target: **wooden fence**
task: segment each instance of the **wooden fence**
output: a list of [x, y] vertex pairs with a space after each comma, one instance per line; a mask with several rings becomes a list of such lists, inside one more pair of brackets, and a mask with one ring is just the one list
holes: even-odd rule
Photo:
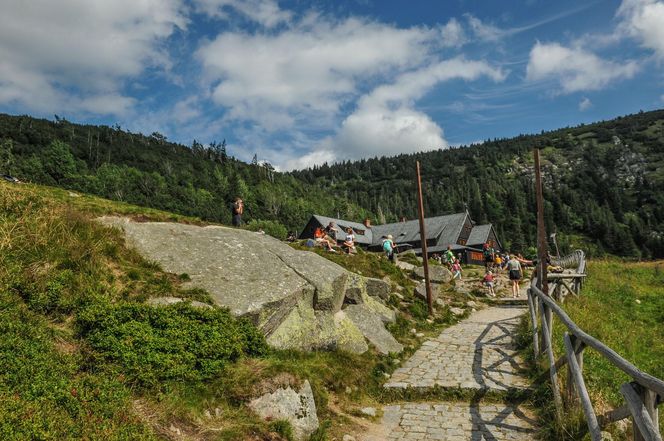
[[[579, 250], [561, 259], [553, 260], [552, 264], [565, 268], [565, 273], [547, 275], [551, 296], [547, 295], [539, 287], [537, 276], [532, 279], [528, 294], [528, 306], [533, 329], [533, 346], [536, 359], [545, 354], [549, 365], [548, 371], [552, 386], [557, 415], [560, 420], [566, 407], [574, 406], [580, 402], [592, 441], [602, 441], [601, 431], [606, 425], [629, 417], [633, 419], [634, 441], [662, 441], [658, 421], [658, 406], [664, 396], [664, 381], [641, 371], [603, 343], [586, 333], [575, 324], [559, 305], [568, 293], [578, 296], [586, 274], [586, 263], [585, 254]], [[626, 401], [624, 405], [603, 415], [596, 415], [583, 379], [583, 356], [585, 348], [592, 348], [633, 380], [620, 386], [620, 391]], [[554, 314], [567, 329], [563, 337], [565, 353], [556, 360], [552, 343], [552, 336]], [[561, 395], [558, 373], [567, 364], [567, 377], [565, 395]]]

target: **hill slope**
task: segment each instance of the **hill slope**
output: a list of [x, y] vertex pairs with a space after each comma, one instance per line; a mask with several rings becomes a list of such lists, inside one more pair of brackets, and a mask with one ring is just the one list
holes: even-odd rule
[[529, 136], [490, 141], [469, 147], [328, 165], [294, 173], [296, 177], [320, 188], [327, 187], [334, 193], [347, 195], [349, 200], [372, 211], [388, 221], [395, 221], [401, 216], [412, 217], [416, 216], [416, 192], [413, 178], [416, 160], [421, 160], [426, 211], [431, 215], [459, 211], [467, 207], [475, 221], [496, 223], [499, 234], [512, 249], [521, 250], [535, 242], [535, 217], [533, 147], [542, 149], [546, 204], [545, 211], [548, 232], [557, 231], [561, 247], [581, 246], [594, 254], [606, 252], [627, 256], [663, 257], [664, 251], [664, 111], [652, 111], [604, 122]]
[[581, 246], [593, 254], [609, 253], [626, 256], [664, 257], [664, 143], [664, 111], [653, 111], [593, 124], [534, 135], [485, 142], [481, 145], [417, 154], [340, 163], [286, 174], [275, 172], [269, 164], [246, 164], [226, 155], [224, 142], [204, 146], [195, 141], [191, 148], [171, 143], [158, 133], [145, 136], [124, 131], [117, 127], [78, 125], [59, 118], [54, 122], [23, 116], [0, 115], [0, 171], [11, 172], [26, 180], [79, 190], [119, 200], [225, 223], [230, 222], [229, 202], [238, 194], [248, 202], [247, 219], [277, 222], [291, 230], [301, 229], [312, 212], [358, 220], [370, 215], [378, 223], [416, 216], [414, 161], [422, 161], [426, 211], [429, 216], [459, 211], [467, 207], [475, 221], [494, 223], [504, 243], [513, 250], [525, 251], [535, 240], [532, 148], [543, 148], [547, 224], [549, 231], [557, 231], [562, 249]]

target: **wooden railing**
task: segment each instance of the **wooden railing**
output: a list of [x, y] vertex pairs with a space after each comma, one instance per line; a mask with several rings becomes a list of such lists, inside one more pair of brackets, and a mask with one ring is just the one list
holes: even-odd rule
[[[565, 296], [560, 294], [563, 286], [575, 295], [579, 294], [585, 275], [586, 267], [585, 254], [580, 250], [572, 254], [561, 259], [553, 259], [552, 264], [566, 268], [567, 272], [560, 277], [548, 276], [550, 297], [539, 288], [537, 277], [533, 278], [528, 293], [528, 306], [533, 329], [533, 346], [535, 358], [539, 359], [540, 355], [546, 354], [549, 366], [548, 372], [551, 382], [557, 416], [560, 420], [565, 409], [580, 403], [586, 419], [592, 441], [602, 441], [601, 431], [606, 425], [629, 417], [633, 419], [634, 441], [662, 441], [658, 420], [658, 406], [664, 396], [664, 381], [641, 371], [610, 348], [581, 329], [571, 320], [555, 299], [563, 300]], [[624, 405], [603, 415], [596, 415], [583, 378], [583, 356], [585, 348], [592, 348], [633, 380], [621, 386], [620, 391], [626, 401]], [[565, 354], [556, 360], [552, 343], [553, 320], [554, 314], [567, 329], [563, 337]], [[558, 373], [567, 364], [567, 379], [564, 401], [561, 395]], [[574, 282], [563, 285], [564, 281], [574, 280]]]

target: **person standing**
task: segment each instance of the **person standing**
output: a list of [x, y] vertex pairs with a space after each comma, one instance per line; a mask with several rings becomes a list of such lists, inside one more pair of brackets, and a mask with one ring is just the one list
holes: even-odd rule
[[244, 206], [243, 201], [239, 196], [231, 206], [232, 216], [232, 226], [238, 227], [242, 225], [242, 217], [244, 210]]
[[487, 287], [488, 291], [488, 295], [491, 297], [495, 297], [494, 284], [494, 277], [492, 271], [487, 271], [483, 279], [483, 284]]
[[485, 263], [485, 269], [486, 271], [491, 270], [493, 269], [493, 265], [495, 258], [494, 253], [495, 255], [495, 252], [493, 248], [488, 244], [490, 243], [485, 243], [483, 247], [483, 255]]
[[395, 246], [393, 241], [393, 237], [392, 235], [388, 235], [383, 241], [383, 249], [389, 261], [394, 261], [394, 255], [395, 249], [394, 251]]
[[457, 258], [453, 263], [452, 267], [453, 279], [457, 279], [461, 280], [462, 276], [462, 268], [459, 260]]
[[520, 291], [519, 283], [522, 277], [522, 268], [521, 264], [515, 255], [511, 255], [510, 259], [507, 263], [509, 274], [509, 278], [512, 283], [512, 294], [513, 298], [517, 298], [519, 295], [519, 289]]

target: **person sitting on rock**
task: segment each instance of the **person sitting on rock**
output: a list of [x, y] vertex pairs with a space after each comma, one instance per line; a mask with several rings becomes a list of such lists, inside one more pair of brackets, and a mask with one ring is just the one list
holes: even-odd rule
[[355, 237], [353, 229], [349, 226], [346, 231], [346, 237], [343, 246], [348, 254], [354, 253], [356, 252], [355, 243]]
[[332, 247], [337, 246], [337, 233], [338, 229], [336, 228], [335, 223], [331, 221], [328, 225], [324, 230], [325, 235], [324, 238], [328, 242], [329, 246], [329, 251], [335, 252]]
[[334, 251], [330, 243], [327, 239], [324, 231], [323, 228], [319, 227], [315, 230], [314, 234], [314, 238], [317, 244], [328, 249], [328, 251], [334, 252], [332, 251]]

